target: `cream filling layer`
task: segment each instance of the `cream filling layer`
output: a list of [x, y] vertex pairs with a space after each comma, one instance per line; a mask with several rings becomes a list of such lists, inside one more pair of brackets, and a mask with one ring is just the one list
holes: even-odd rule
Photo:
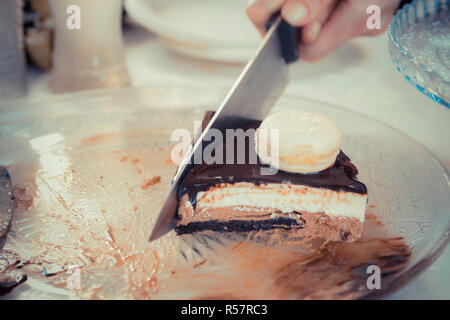
[[198, 192], [197, 199], [196, 212], [203, 212], [208, 209], [213, 209], [229, 207], [238, 208], [239, 206], [279, 210], [284, 213], [291, 213], [295, 211], [301, 212], [324, 213], [327, 215], [335, 217], [347, 217], [356, 218], [363, 222], [367, 200], [367, 194], [361, 194], [343, 191], [338, 191], [327, 189], [315, 188], [306, 186], [286, 184], [262, 184], [258, 186], [251, 183], [237, 183], [233, 184], [222, 184], [211, 188], [205, 192]]

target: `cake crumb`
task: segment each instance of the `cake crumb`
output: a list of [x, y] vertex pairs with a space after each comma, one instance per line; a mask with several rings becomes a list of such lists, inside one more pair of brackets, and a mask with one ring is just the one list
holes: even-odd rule
[[370, 220], [371, 221], [375, 224], [381, 226], [383, 226], [384, 225], [376, 215], [372, 213], [368, 212], [366, 212], [365, 217], [366, 220]]
[[141, 189], [145, 190], [146, 189], [150, 186], [151, 186], [160, 182], [161, 181], [161, 177], [159, 176], [153, 176], [153, 177], [144, 181], [141, 186]]
[[135, 212], [137, 212], [138, 208], [137, 204], [136, 206], [135, 204], [133, 210]]

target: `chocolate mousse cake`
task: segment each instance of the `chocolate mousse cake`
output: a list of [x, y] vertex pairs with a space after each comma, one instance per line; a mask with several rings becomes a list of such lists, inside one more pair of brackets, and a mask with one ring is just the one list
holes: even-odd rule
[[[357, 178], [358, 171], [349, 158], [338, 147], [330, 166], [317, 172], [309, 173], [301, 173], [283, 170], [283, 162], [274, 175], [261, 174], [261, 169], [268, 166], [267, 162], [261, 161], [261, 157], [257, 156], [257, 162], [253, 164], [248, 160], [259, 153], [254, 148], [254, 136], [250, 136], [246, 141], [247, 154], [245, 163], [241, 164], [235, 161], [231, 164], [199, 164], [194, 166], [184, 179], [178, 191], [179, 203], [178, 215], [179, 219], [175, 230], [178, 235], [201, 232], [245, 232], [274, 230], [279, 229], [307, 239], [322, 238], [328, 241], [352, 241], [360, 238], [363, 228], [364, 216], [367, 199], [367, 189]], [[280, 160], [289, 161], [289, 170], [294, 170], [292, 159], [300, 159], [291, 153], [287, 156], [281, 140], [280, 145]], [[308, 157], [303, 157], [300, 164], [315, 165], [314, 157], [323, 159], [319, 156], [308, 153]], [[256, 129], [262, 126], [260, 121], [249, 121], [244, 130], [251, 128]], [[311, 121], [311, 115], [304, 115], [299, 121]], [[296, 142], [302, 140], [295, 130], [288, 135], [294, 134]], [[311, 137], [305, 142], [308, 147], [300, 150], [310, 150]], [[282, 132], [279, 139], [288, 139]], [[293, 115], [280, 115], [283, 119]], [[228, 151], [222, 144], [224, 155]], [[315, 132], [309, 128], [306, 132]], [[317, 123], [317, 118], [311, 122]], [[329, 136], [331, 132], [324, 132]], [[326, 123], [328, 129], [331, 125]]]

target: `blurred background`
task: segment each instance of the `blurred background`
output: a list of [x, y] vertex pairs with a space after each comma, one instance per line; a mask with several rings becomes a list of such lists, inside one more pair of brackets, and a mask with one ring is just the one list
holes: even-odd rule
[[[7, 99], [47, 97], [62, 93], [110, 87], [137, 86], [142, 87], [191, 84], [213, 88], [231, 86], [260, 41], [258, 34], [246, 16], [244, 0], [193, 0], [188, 2], [179, 0], [73, 0], [10, 0], [1, 2], [0, 89], [0, 107]], [[401, 22], [409, 18], [399, 17], [392, 30], [378, 37], [365, 37], [354, 39], [317, 63], [299, 62], [292, 66], [290, 85], [286, 92], [331, 103], [372, 116], [397, 128], [427, 146], [448, 166], [450, 155], [442, 145], [450, 145], [448, 104], [450, 51], [448, 11], [444, 13], [445, 26], [440, 28], [433, 42], [408, 35], [413, 41], [409, 45], [423, 51], [430, 48], [436, 53], [427, 60], [441, 63], [439, 72], [429, 72], [416, 68], [422, 62], [410, 59], [396, 41], [401, 33]], [[77, 13], [70, 6], [75, 3], [80, 10], [80, 29], [76, 28]], [[440, 3], [432, 0], [415, 0], [425, 5]], [[420, 91], [427, 93], [432, 99], [422, 95]], [[449, 1], [441, 0], [442, 6]]]

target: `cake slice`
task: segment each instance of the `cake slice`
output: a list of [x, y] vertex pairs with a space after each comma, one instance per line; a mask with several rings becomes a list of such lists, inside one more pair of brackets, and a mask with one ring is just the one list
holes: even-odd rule
[[[367, 195], [367, 190], [364, 184], [357, 180], [358, 170], [344, 153], [338, 149], [331, 166], [318, 172], [310, 173], [298, 173], [279, 169], [277, 173], [272, 175], [263, 175], [261, 169], [268, 166], [257, 156], [258, 162], [253, 164], [248, 161], [257, 151], [251, 145], [252, 137], [245, 142], [248, 151], [245, 164], [240, 164], [236, 161], [232, 164], [195, 165], [185, 178], [178, 192], [180, 202], [178, 212], [179, 219], [176, 229], [177, 235], [209, 231], [218, 232], [248, 232], [280, 229], [308, 239], [321, 238], [330, 241], [352, 241], [358, 239], [362, 234]], [[261, 121], [249, 121], [244, 129], [260, 127]], [[280, 160], [289, 161], [291, 171], [293, 156], [283, 158], [283, 150], [280, 150]], [[319, 164], [308, 155], [308, 166]], [[279, 139], [287, 139], [281, 133]], [[224, 151], [226, 155], [226, 148], [223, 144]]]

